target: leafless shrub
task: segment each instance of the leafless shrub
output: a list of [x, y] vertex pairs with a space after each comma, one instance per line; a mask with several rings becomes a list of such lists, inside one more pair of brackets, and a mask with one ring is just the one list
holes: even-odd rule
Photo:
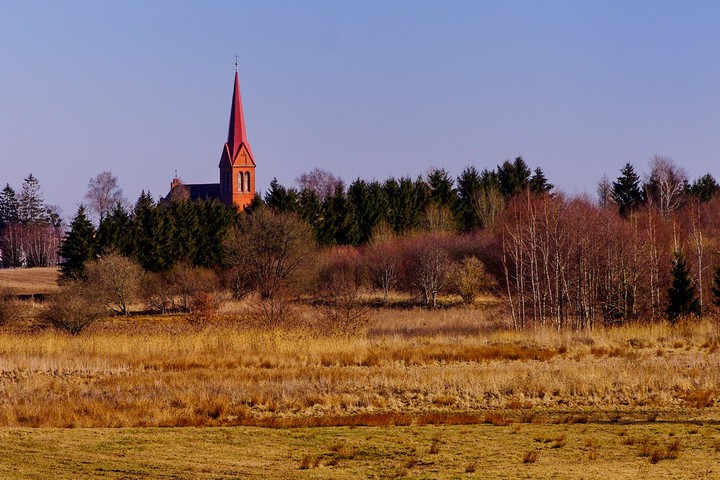
[[79, 334], [103, 315], [106, 311], [103, 300], [99, 299], [94, 288], [89, 288], [86, 282], [72, 281], [63, 284], [59, 293], [55, 295], [47, 305], [42, 315], [43, 320], [52, 326], [73, 335]]
[[360, 299], [359, 294], [362, 278], [362, 265], [357, 250], [349, 247], [338, 247], [329, 251], [322, 257], [318, 271], [318, 295], [321, 305], [321, 310], [323, 318], [323, 329], [338, 333], [341, 332], [347, 335], [355, 333], [367, 323], [370, 311], [369, 307]]
[[105, 304], [107, 308], [121, 315], [129, 315], [128, 305], [139, 297], [140, 289], [140, 283], [143, 273], [142, 268], [134, 261], [126, 257], [117, 254], [111, 253], [87, 264], [85, 268], [87, 281], [86, 286], [92, 290], [94, 295]]
[[447, 276], [450, 265], [450, 257], [445, 249], [441, 246], [436, 244], [430, 236], [418, 242], [412, 260], [412, 267], [411, 267], [413, 282], [416, 287], [420, 292], [422, 303], [427, 306], [434, 308], [437, 306], [437, 297], [446, 284]]

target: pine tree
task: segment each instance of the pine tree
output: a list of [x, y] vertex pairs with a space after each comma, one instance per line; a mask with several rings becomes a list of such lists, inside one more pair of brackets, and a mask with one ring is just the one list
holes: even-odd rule
[[688, 194], [697, 198], [701, 202], [706, 203], [713, 199], [716, 195], [720, 187], [717, 182], [711, 174], [707, 173], [694, 181], [692, 185], [688, 189]]
[[297, 212], [297, 191], [292, 188], [286, 188], [279, 183], [276, 178], [273, 178], [270, 184], [270, 187], [264, 198], [265, 204], [276, 212]]
[[20, 222], [26, 224], [41, 223], [46, 221], [46, 207], [40, 189], [38, 179], [31, 174], [23, 180], [24, 182], [18, 200], [18, 212]]
[[66, 279], [78, 279], [83, 277], [84, 271], [85, 263], [91, 260], [95, 257], [96, 249], [96, 233], [92, 224], [89, 220], [86, 215], [84, 206], [81, 205], [71, 223], [70, 229], [63, 239], [59, 252], [60, 256], [65, 260], [61, 263], [61, 269], [62, 277]]
[[614, 201], [618, 206], [620, 214], [627, 217], [638, 207], [644, 202], [644, 197], [640, 185], [640, 177], [636, 174], [633, 165], [628, 162], [621, 171], [621, 174], [613, 184], [612, 189], [612, 197]]
[[671, 322], [674, 323], [680, 318], [692, 315], [701, 316], [700, 307], [695, 288], [690, 276], [690, 271], [683, 254], [680, 250], [674, 250], [671, 273], [672, 279], [672, 284], [668, 291], [668, 303], [667, 314]]
[[19, 207], [16, 194], [13, 188], [8, 183], [6, 186], [0, 193], [0, 231], [7, 225], [15, 224], [19, 222]]

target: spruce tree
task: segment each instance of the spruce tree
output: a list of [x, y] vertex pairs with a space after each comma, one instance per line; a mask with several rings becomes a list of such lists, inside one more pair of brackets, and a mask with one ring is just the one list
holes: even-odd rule
[[91, 260], [95, 257], [96, 249], [96, 233], [94, 227], [86, 215], [84, 206], [81, 205], [70, 226], [70, 229], [63, 239], [59, 252], [60, 256], [64, 259], [61, 265], [61, 274], [64, 279], [78, 279], [83, 277], [84, 273], [85, 263]]
[[6, 186], [0, 193], [0, 230], [6, 226], [18, 223], [19, 219], [19, 207], [16, 194], [13, 188], [8, 183]]
[[667, 314], [671, 322], [674, 323], [680, 318], [692, 315], [700, 316], [700, 307], [696, 292], [695, 285], [691, 279], [689, 267], [686, 262], [684, 256], [680, 250], [674, 250], [671, 273], [672, 279], [672, 284], [668, 291], [668, 303]]
[[514, 162], [506, 161], [500, 166], [498, 166], [497, 173], [500, 184], [500, 189], [506, 199], [513, 197], [527, 188], [532, 172], [520, 155]]
[[628, 162], [621, 171], [621, 174], [612, 186], [612, 197], [614, 201], [618, 206], [620, 215], [627, 217], [638, 207], [644, 202], [644, 196], [641, 189], [639, 176], [635, 172], [634, 167]]
[[47, 220], [46, 208], [37, 178], [31, 174], [25, 178], [18, 199], [18, 210], [20, 222], [26, 224], [40, 223]]
[[531, 192], [535, 194], [541, 195], [550, 192], [554, 186], [548, 182], [541, 168], [537, 167], [535, 170], [533, 175], [530, 179], [528, 185]]

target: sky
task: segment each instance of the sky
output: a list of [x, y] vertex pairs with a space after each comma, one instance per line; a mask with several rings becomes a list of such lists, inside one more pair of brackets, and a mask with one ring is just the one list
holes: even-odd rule
[[443, 167], [456, 177], [470, 164], [482, 171], [521, 155], [532, 168], [541, 167], [552, 184], [568, 194], [595, 193], [596, 183], [605, 174], [613, 180], [628, 161], [643, 173], [653, 155], [667, 156], [686, 169], [691, 180], [708, 172], [720, 178], [720, 1], [562, 0], [435, 1], [365, 0], [292, 1], [0, 0], [0, 183], [19, 189], [30, 172], [39, 179], [46, 202], [60, 206], [66, 219], [73, 216], [83, 199], [90, 177], [111, 170], [131, 203], [146, 189], [157, 198], [166, 194], [175, 171], [186, 184], [218, 182], [218, 162], [227, 135], [236, 53], [248, 136], [256, 161], [257, 189], [264, 193], [273, 177], [290, 187], [301, 174], [319, 166], [346, 180], [425, 175], [433, 167]]

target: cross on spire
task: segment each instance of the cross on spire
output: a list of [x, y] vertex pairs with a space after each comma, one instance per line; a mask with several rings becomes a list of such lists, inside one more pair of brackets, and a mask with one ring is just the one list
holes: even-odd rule
[[238, 54], [236, 54], [234, 55], [235, 59], [235, 64], [236, 74], [238, 71], [238, 56], [239, 58]]

